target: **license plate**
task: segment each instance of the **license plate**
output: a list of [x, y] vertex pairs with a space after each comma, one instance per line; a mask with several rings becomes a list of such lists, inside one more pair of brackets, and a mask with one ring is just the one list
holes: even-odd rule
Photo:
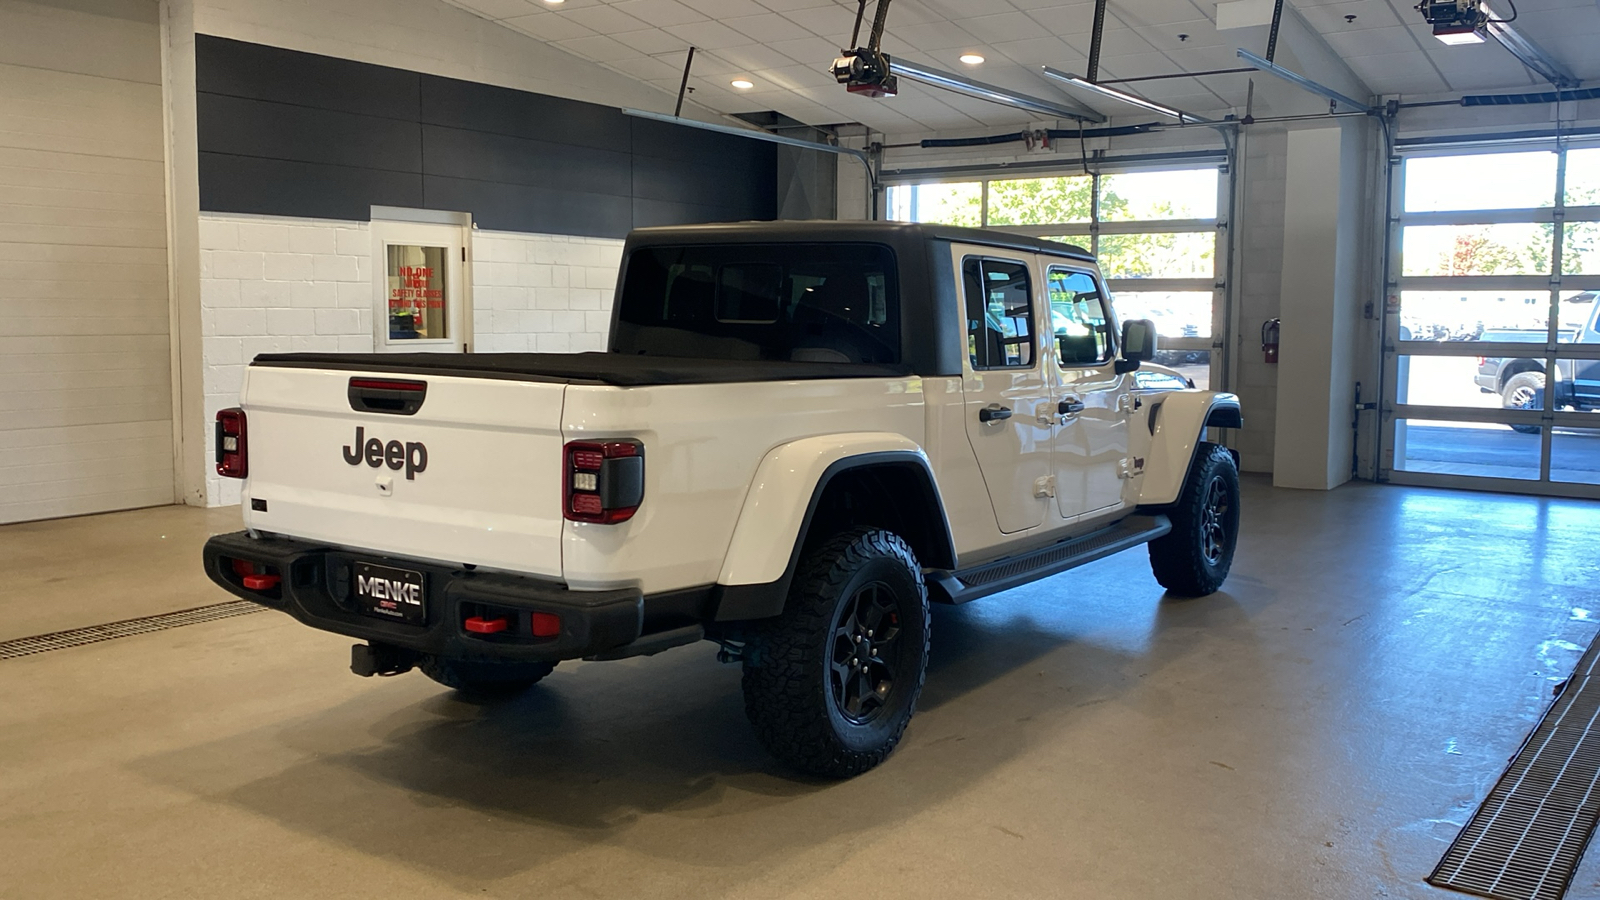
[[425, 624], [426, 616], [425, 585], [424, 575], [420, 572], [364, 563], [354, 563], [355, 596], [358, 608], [366, 614], [417, 625]]

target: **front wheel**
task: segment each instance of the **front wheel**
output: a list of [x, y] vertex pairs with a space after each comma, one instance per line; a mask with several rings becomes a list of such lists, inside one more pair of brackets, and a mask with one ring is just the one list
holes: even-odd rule
[[862, 528], [836, 535], [808, 554], [798, 570], [782, 615], [761, 623], [746, 649], [742, 682], [747, 714], [761, 743], [780, 760], [804, 772], [835, 778], [851, 777], [875, 767], [891, 753], [908, 725], [924, 682], [929, 649], [928, 604], [921, 569], [910, 547], [899, 536], [883, 530]]
[[1151, 566], [1156, 579], [1167, 590], [1180, 596], [1202, 596], [1215, 592], [1227, 577], [1236, 547], [1240, 520], [1240, 495], [1238, 470], [1232, 456], [1222, 446], [1203, 442], [1199, 446], [1177, 503], [1166, 511], [1172, 523], [1172, 531], [1149, 544]]
[[[1545, 373], [1529, 371], [1518, 373], [1508, 380], [1502, 392], [1503, 408], [1538, 411], [1543, 409], [1543, 401], [1546, 384]], [[1509, 426], [1516, 432], [1524, 434], [1538, 434], [1541, 428], [1536, 425], [1514, 424]]]

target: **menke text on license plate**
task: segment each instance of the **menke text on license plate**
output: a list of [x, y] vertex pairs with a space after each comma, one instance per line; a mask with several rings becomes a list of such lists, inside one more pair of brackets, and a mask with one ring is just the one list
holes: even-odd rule
[[424, 624], [426, 619], [425, 580], [421, 572], [363, 563], [354, 563], [355, 596], [359, 610], [367, 614], [416, 625]]

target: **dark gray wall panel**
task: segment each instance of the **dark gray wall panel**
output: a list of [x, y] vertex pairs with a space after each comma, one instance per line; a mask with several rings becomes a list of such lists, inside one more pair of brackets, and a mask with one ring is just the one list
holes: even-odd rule
[[423, 144], [425, 151], [425, 174], [531, 186], [558, 186], [567, 190], [627, 196], [631, 194], [632, 156], [625, 152], [605, 151], [513, 137], [424, 125]]
[[632, 202], [634, 227], [744, 221], [763, 218], [751, 215], [744, 207], [719, 206], [635, 198]]
[[422, 175], [289, 161], [245, 157], [201, 151], [200, 205], [202, 210], [367, 221], [371, 205], [425, 208]]
[[199, 147], [204, 151], [265, 158], [414, 173], [422, 171], [421, 125], [412, 122], [203, 93], [198, 95]]
[[484, 229], [620, 237], [636, 226], [772, 218], [777, 204], [775, 145], [629, 117], [614, 108], [201, 35], [197, 39], [201, 203], [203, 210], [366, 220], [373, 205], [465, 211]]
[[196, 43], [196, 85], [198, 92], [262, 100], [406, 120], [416, 122], [420, 112], [420, 73], [356, 63], [350, 61], [199, 34]]
[[464, 130], [507, 135], [555, 143], [622, 152], [630, 151], [630, 118], [613, 108], [494, 86], [424, 75], [421, 79], [422, 123]]
[[[633, 226], [633, 199], [625, 196], [567, 191], [558, 189], [430, 176], [423, 179], [428, 208], [472, 211], [474, 223], [486, 229], [507, 231], [553, 233], [601, 237], [624, 236]], [[559, 232], [549, 227], [551, 222], [562, 223]]]

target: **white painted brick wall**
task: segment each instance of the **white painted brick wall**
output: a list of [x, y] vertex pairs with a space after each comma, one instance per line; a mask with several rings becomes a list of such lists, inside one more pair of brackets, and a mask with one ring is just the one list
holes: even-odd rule
[[[207, 422], [220, 409], [237, 404], [246, 364], [260, 352], [371, 352], [373, 348], [371, 237], [367, 223], [206, 213], [200, 217], [202, 332]], [[472, 237], [473, 351], [478, 352], [575, 352], [604, 350], [609, 323], [611, 302], [621, 258], [622, 240], [475, 230]], [[238, 482], [208, 475], [208, 503], [219, 506], [239, 502]]]
[[1260, 346], [1260, 329], [1265, 321], [1278, 316], [1284, 246], [1283, 233], [1286, 173], [1287, 132], [1253, 128], [1244, 151], [1242, 173], [1244, 196], [1238, 219], [1244, 226], [1240, 234], [1237, 350], [1239, 363], [1236, 390], [1245, 411], [1245, 427], [1237, 434], [1235, 447], [1241, 454], [1241, 469], [1252, 472], [1272, 472], [1274, 464], [1277, 396], [1277, 366], [1265, 362]]

